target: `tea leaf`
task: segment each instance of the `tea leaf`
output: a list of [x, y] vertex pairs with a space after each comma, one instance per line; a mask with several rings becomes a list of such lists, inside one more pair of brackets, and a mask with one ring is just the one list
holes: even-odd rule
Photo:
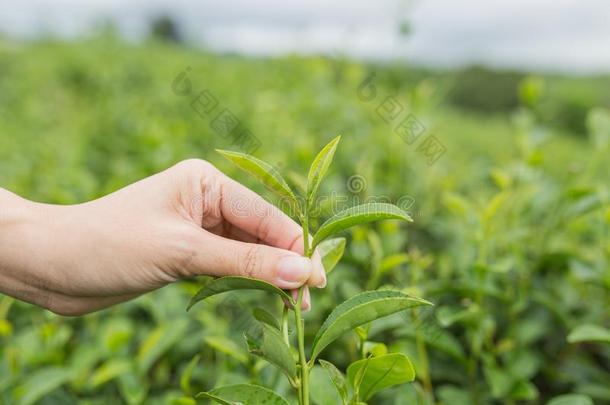
[[261, 386], [245, 384], [237, 384], [216, 388], [210, 391], [197, 394], [196, 398], [205, 398], [213, 400], [223, 405], [235, 405], [239, 404], [250, 405], [289, 405], [287, 400], [270, 390]]
[[348, 394], [347, 385], [344, 374], [331, 363], [327, 361], [323, 360], [319, 360], [320, 365], [325, 369], [338, 392], [342, 399], [343, 404], [347, 404], [348, 398]]
[[562, 395], [552, 398], [546, 405], [594, 405], [593, 401], [590, 397], [586, 395], [576, 394], [568, 394]]
[[125, 403], [131, 405], [144, 403], [150, 388], [150, 384], [145, 377], [137, 373], [132, 372], [130, 373], [122, 374], [118, 379], [119, 392]]
[[331, 313], [322, 325], [315, 337], [312, 346], [312, 362], [325, 347], [344, 333], [359, 326], [380, 318], [390, 315], [408, 308], [432, 304], [425, 300], [410, 296], [400, 291], [386, 290], [381, 291], [370, 291], [361, 293], [351, 298], [337, 306]]
[[333, 238], [320, 243], [318, 249], [322, 258], [322, 262], [325, 270], [328, 275], [340, 260], [344, 253], [346, 242], [346, 238]]
[[139, 369], [143, 373], [147, 372], [154, 363], [168, 350], [175, 344], [181, 340], [186, 333], [189, 325], [186, 319], [181, 318], [173, 321], [169, 321], [162, 324], [153, 330], [147, 337], [141, 345], [138, 351], [136, 359]]
[[15, 388], [14, 392], [16, 396], [15, 403], [22, 405], [31, 405], [37, 402], [50, 393], [59, 387], [69, 382], [75, 376], [73, 371], [63, 367], [50, 366], [43, 368], [31, 373], [27, 377], [23, 383]]
[[249, 352], [266, 360], [281, 369], [288, 377], [293, 378], [296, 376], [296, 364], [294, 358], [290, 349], [283, 339], [281, 334], [275, 329], [265, 324], [261, 324], [252, 331], [245, 334]]
[[346, 209], [338, 213], [322, 224], [314, 236], [312, 244], [312, 249], [322, 241], [328, 237], [341, 231], [353, 226], [379, 220], [392, 219], [399, 219], [407, 221], [412, 221], [411, 217], [404, 211], [394, 205], [385, 203], [368, 203]]
[[243, 364], [247, 364], [249, 359], [247, 354], [241, 345], [236, 344], [234, 340], [220, 336], [208, 335], [210, 336], [204, 336], [205, 343], [217, 351], [233, 358]]
[[535, 385], [528, 381], [519, 381], [514, 384], [509, 394], [509, 397], [518, 401], [532, 401], [539, 397], [539, 391]]
[[399, 352], [390, 354], [359, 360], [350, 365], [347, 370], [347, 378], [353, 386], [356, 382], [356, 377], [362, 369], [366, 366], [359, 388], [360, 398], [367, 400], [376, 393], [388, 387], [413, 381], [415, 378], [415, 372], [413, 366], [408, 358]]
[[293, 299], [286, 292], [271, 284], [261, 280], [237, 276], [228, 276], [215, 279], [203, 286], [191, 300], [187, 308], [187, 311], [198, 302], [215, 295], [234, 290], [240, 290], [249, 289], [260, 290], [274, 293], [278, 295], [288, 302], [293, 303]]
[[324, 147], [318, 154], [312, 163], [308, 174], [307, 189], [307, 206], [311, 208], [321, 182], [327, 171], [332, 161], [338, 144], [342, 136], [337, 136]]
[[358, 401], [357, 404], [360, 404], [359, 400], [360, 398], [360, 387], [368, 367], [370, 360], [373, 356], [368, 356], [367, 358], [362, 360], [363, 362], [362, 366], [356, 371], [354, 377], [350, 381], [352, 387], [354, 392], [353, 396], [352, 401]]
[[269, 189], [281, 197], [286, 198], [292, 203], [298, 205], [295, 194], [281, 175], [274, 167], [269, 164], [250, 155], [238, 152], [222, 150], [215, 150], [220, 154], [243, 170], [247, 172], [263, 183]]
[[255, 319], [272, 327], [278, 330], [281, 329], [279, 320], [274, 316], [270, 313], [264, 309], [260, 308], [255, 308], [252, 312]]
[[182, 373], [180, 380], [180, 386], [183, 392], [188, 395], [192, 395], [191, 384], [191, 380], [194, 369], [200, 359], [200, 355], [195, 355], [187, 365]]
[[568, 335], [567, 340], [569, 343], [590, 342], [599, 342], [610, 343], [610, 330], [597, 325], [589, 324], [584, 324], [577, 327]]
[[206, 398], [216, 402], [223, 405], [232, 405], [241, 404], [232, 401], [230, 402], [225, 400], [210, 393], [206, 392], [201, 392], [196, 395], [196, 398]]
[[395, 254], [386, 257], [382, 260], [380, 264], [379, 271], [382, 274], [392, 269], [408, 262], [410, 257], [406, 254]]
[[340, 396], [335, 386], [329, 377], [328, 373], [320, 365], [316, 365], [311, 368], [309, 376], [310, 397], [313, 404], [318, 405], [347, 405]]
[[94, 389], [132, 370], [132, 362], [128, 359], [113, 359], [106, 362], [96, 369], [89, 379], [89, 383], [92, 389]]

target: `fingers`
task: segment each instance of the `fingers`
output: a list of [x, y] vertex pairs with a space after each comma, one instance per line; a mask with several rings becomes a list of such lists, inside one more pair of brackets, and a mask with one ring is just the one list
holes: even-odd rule
[[[250, 243], [259, 241], [269, 246], [295, 252], [303, 256], [303, 232], [301, 227], [287, 215], [278, 208], [268, 202], [256, 193], [208, 165], [206, 171], [206, 176], [204, 180], [201, 212], [203, 226], [209, 230], [241, 241]], [[312, 259], [314, 263], [308, 284], [314, 286], [326, 286], [326, 275], [319, 255], [315, 254]], [[225, 232], [218, 232], [217, 227], [223, 227]]]
[[[222, 197], [220, 201], [220, 210], [224, 219], [228, 221], [240, 231], [252, 235], [264, 243], [277, 248], [293, 251], [303, 255], [303, 230], [296, 222], [278, 208], [268, 202], [248, 188], [220, 173], [221, 181]], [[312, 258], [314, 264], [309, 285], [320, 287], [326, 286], [326, 276], [319, 253], [315, 252]]]
[[254, 192], [218, 171], [219, 191], [220, 195], [218, 200], [220, 213], [224, 219], [240, 229], [257, 238], [268, 245], [283, 249], [295, 251], [302, 254], [302, 228], [286, 214]]
[[269, 282], [283, 289], [295, 289], [305, 284], [322, 288], [326, 283], [325, 278], [320, 276], [324, 271], [319, 260], [314, 260], [301, 256], [295, 252], [261, 244], [247, 243], [224, 238], [202, 230], [196, 248], [198, 252], [191, 262], [190, 272], [196, 275], [204, 275], [224, 276], [231, 275], [242, 276], [259, 279]]

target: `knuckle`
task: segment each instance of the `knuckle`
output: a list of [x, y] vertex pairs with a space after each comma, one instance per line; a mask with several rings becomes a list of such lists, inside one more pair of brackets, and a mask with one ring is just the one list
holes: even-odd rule
[[188, 172], [199, 172], [208, 173], [212, 172], [216, 170], [215, 166], [206, 160], [194, 158], [183, 160], [175, 165], [175, 167], [181, 170], [184, 170]]
[[240, 263], [240, 269], [242, 274], [247, 277], [254, 278], [259, 278], [261, 270], [261, 253], [257, 246], [248, 247], [242, 259], [242, 263]]
[[263, 241], [268, 241], [271, 235], [273, 219], [272, 215], [263, 215], [260, 219], [256, 232], [256, 236]]
[[189, 275], [194, 263], [197, 259], [198, 248], [196, 249], [198, 238], [194, 236], [185, 235], [181, 241], [176, 245], [176, 261], [175, 259], [176, 274], [173, 278], [182, 278]]

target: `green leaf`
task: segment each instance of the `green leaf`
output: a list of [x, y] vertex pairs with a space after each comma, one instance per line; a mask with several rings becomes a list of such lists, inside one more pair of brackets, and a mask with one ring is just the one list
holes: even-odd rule
[[228, 276], [215, 279], [203, 286], [191, 300], [187, 308], [187, 311], [198, 302], [215, 295], [234, 290], [241, 290], [248, 289], [261, 290], [278, 294], [281, 297], [288, 302], [294, 304], [292, 297], [287, 294], [286, 292], [271, 284], [261, 280], [244, 277], [234, 276]]
[[505, 398], [510, 391], [514, 384], [514, 381], [512, 376], [497, 366], [494, 360], [491, 356], [485, 356], [484, 359], [483, 374], [487, 383], [490, 388], [491, 394], [494, 398]]
[[243, 170], [250, 174], [263, 183], [269, 189], [281, 197], [286, 198], [292, 203], [298, 205], [298, 203], [294, 193], [287, 183], [274, 167], [269, 164], [250, 155], [238, 152], [222, 150], [216, 150], [216, 151]]
[[329, 377], [328, 373], [318, 364], [311, 368], [309, 378], [310, 396], [313, 403], [317, 405], [335, 405], [340, 404], [345, 405], [347, 404], [340, 396], [335, 386]]
[[89, 382], [92, 389], [94, 389], [128, 372], [132, 371], [132, 362], [128, 359], [110, 359], [99, 367], [91, 376]]
[[379, 272], [382, 274], [392, 269], [408, 262], [410, 257], [406, 254], [395, 254], [385, 257], [381, 262], [379, 268]]
[[248, 364], [248, 356], [244, 349], [233, 340], [223, 336], [208, 335], [204, 337], [204, 342], [215, 350], [231, 357], [243, 364]]
[[362, 360], [362, 364], [351, 379], [350, 378], [350, 383], [352, 387], [353, 391], [353, 395], [352, 402], [356, 402], [356, 404], [359, 404], [360, 396], [360, 388], [366, 372], [368, 368], [369, 363], [372, 356], [368, 356], [367, 358]]
[[143, 403], [147, 396], [150, 386], [148, 379], [144, 376], [133, 373], [126, 373], [118, 377], [118, 384], [120, 393], [125, 402], [129, 405], [138, 405]]
[[245, 334], [249, 352], [262, 358], [281, 369], [290, 379], [296, 377], [296, 364], [294, 358], [290, 349], [277, 329], [275, 329], [265, 324], [260, 324], [251, 331]]
[[312, 361], [316, 358], [319, 353], [330, 343], [346, 332], [369, 322], [395, 313], [405, 309], [425, 305], [433, 305], [425, 300], [410, 296], [400, 291], [384, 290], [382, 291], [370, 291], [361, 293], [351, 298], [337, 306], [331, 313], [320, 328], [314, 339], [312, 346]]
[[343, 256], [346, 244], [346, 239], [341, 237], [327, 240], [319, 244], [318, 249], [321, 256], [323, 265], [326, 272], [328, 274], [332, 271], [341, 258]]
[[359, 388], [360, 398], [367, 400], [376, 393], [386, 388], [396, 385], [403, 384], [415, 380], [415, 372], [413, 366], [408, 358], [399, 352], [385, 355], [356, 361], [349, 366], [347, 370], [347, 375], [348, 379], [352, 385], [357, 382], [356, 375], [366, 366]]
[[15, 403], [19, 405], [31, 405], [35, 403], [51, 392], [68, 382], [74, 377], [74, 373], [69, 369], [61, 367], [47, 367], [34, 372], [26, 376], [24, 383], [16, 388], [14, 392], [16, 397]]
[[353, 226], [379, 220], [394, 219], [398, 219], [408, 221], [412, 221], [410, 215], [394, 205], [385, 203], [367, 203], [343, 210], [330, 218], [320, 226], [313, 238], [312, 247], [313, 249], [321, 242], [328, 237], [341, 231]]
[[547, 405], [594, 405], [593, 401], [590, 397], [586, 395], [576, 394], [568, 394], [564, 395], [561, 395], [553, 398], [547, 402]]
[[223, 405], [237, 405], [242, 403], [240, 402], [236, 402], [232, 401], [230, 402], [224, 399], [214, 395], [208, 392], [201, 392], [196, 395], [196, 398], [206, 398]]
[[338, 144], [342, 136], [337, 136], [324, 147], [318, 154], [312, 163], [308, 174], [307, 191], [307, 206], [311, 208], [313, 204], [312, 204], [322, 180], [326, 173], [332, 161]]
[[223, 405], [235, 405], [240, 403], [246, 405], [289, 405], [287, 400], [270, 390], [261, 386], [245, 384], [237, 384], [216, 388], [208, 392], [202, 392], [196, 395], [197, 398], [207, 398], [215, 401]]
[[264, 309], [262, 308], [254, 308], [252, 312], [255, 319], [272, 327], [278, 330], [282, 329], [281, 328], [279, 320], [273, 315]]
[[348, 399], [348, 395], [347, 384], [344, 376], [342, 372], [338, 369], [331, 363], [327, 361], [323, 360], [319, 360], [320, 365], [325, 369], [329, 376], [332, 382], [336, 388], [344, 404], [347, 404]]
[[195, 355], [188, 364], [185, 368], [181, 375], [180, 382], [180, 386], [183, 392], [187, 395], [192, 395], [191, 380], [194, 369], [200, 358], [200, 355]]
[[147, 372], [154, 362], [175, 344], [182, 339], [186, 332], [188, 327], [188, 320], [184, 319], [176, 319], [178, 320], [164, 323], [153, 330], [144, 341], [140, 347], [136, 358], [138, 366], [143, 373]]
[[509, 397], [518, 401], [532, 401], [538, 398], [539, 392], [535, 385], [528, 381], [517, 381], [510, 391]]
[[584, 324], [577, 327], [568, 335], [567, 340], [569, 343], [590, 342], [597, 342], [610, 343], [610, 330], [597, 325], [589, 324]]

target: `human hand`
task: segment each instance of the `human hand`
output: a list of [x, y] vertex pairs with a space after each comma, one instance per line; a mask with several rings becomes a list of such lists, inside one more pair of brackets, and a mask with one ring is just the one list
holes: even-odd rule
[[[132, 298], [180, 279], [201, 275], [238, 275], [262, 279], [285, 289], [295, 289], [304, 284], [319, 287], [326, 286], [325, 272], [317, 252], [312, 259], [303, 257], [302, 228], [285, 214], [252, 191], [224, 175], [208, 162], [193, 159], [184, 161], [162, 172], [137, 182], [100, 199], [78, 205], [62, 206], [34, 203], [4, 191], [0, 195], [6, 218], [0, 218], [0, 290], [4, 293], [42, 306], [62, 315], [78, 315], [94, 311]], [[304, 296], [304, 308], [309, 309], [310, 299], [308, 289]]]

